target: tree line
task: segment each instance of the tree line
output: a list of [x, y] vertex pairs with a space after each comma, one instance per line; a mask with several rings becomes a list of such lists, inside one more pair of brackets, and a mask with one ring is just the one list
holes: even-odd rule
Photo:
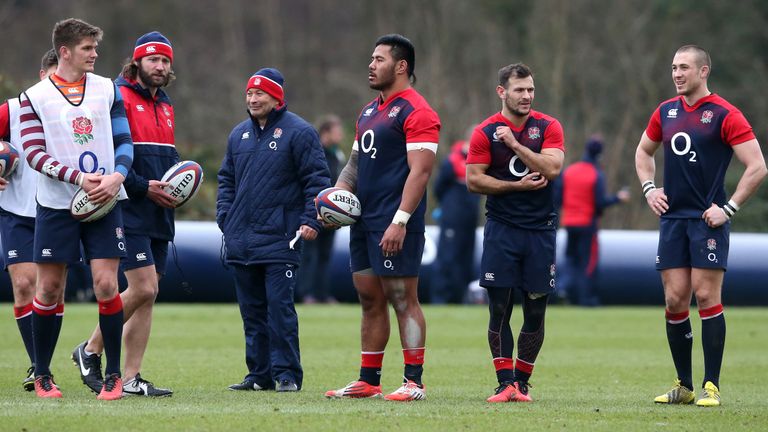
[[[752, 0], [735, 3], [710, 0], [631, 0], [616, 3], [596, 0], [540, 0], [534, 3], [515, 0], [392, 0], [385, 2], [326, 0], [212, 0], [201, 2], [174, 0], [100, 2], [93, 0], [9, 0], [0, 5], [0, 28], [5, 29], [0, 68], [0, 97], [9, 98], [35, 82], [40, 55], [51, 46], [50, 33], [55, 21], [74, 16], [101, 27], [105, 32], [96, 66], [98, 74], [114, 77], [132, 52], [136, 37], [153, 29], [163, 32], [173, 43], [177, 81], [167, 90], [175, 104], [177, 146], [182, 157], [202, 163], [207, 176], [202, 192], [178, 213], [180, 218], [212, 220], [215, 213], [216, 175], [231, 128], [245, 117], [244, 90], [248, 77], [262, 66], [278, 67], [286, 77], [285, 90], [289, 108], [311, 122], [332, 111], [345, 121], [350, 150], [355, 120], [361, 107], [376, 96], [367, 86], [367, 67], [376, 37], [397, 31], [409, 37], [416, 45], [416, 86], [439, 114], [443, 123], [439, 156], [444, 158], [453, 141], [463, 138], [468, 127], [500, 109], [494, 90], [498, 68], [520, 60], [533, 68], [536, 85], [534, 108], [559, 118], [566, 132], [566, 163], [580, 159], [586, 138], [598, 132], [607, 140], [603, 163], [610, 189], [631, 185], [634, 198], [630, 204], [608, 211], [602, 225], [609, 228], [656, 229], [657, 222], [646, 207], [634, 173], [634, 150], [652, 112], [660, 102], [674, 95], [669, 64], [677, 47], [694, 42], [710, 51], [713, 61], [710, 88], [744, 111], [765, 151], [768, 99], [759, 96], [768, 85], [768, 72], [764, 55], [768, 34], [768, 3]], [[767, 231], [768, 189], [764, 186], [734, 219], [734, 231]], [[732, 193], [741, 172], [734, 167], [727, 177], [727, 190]]]

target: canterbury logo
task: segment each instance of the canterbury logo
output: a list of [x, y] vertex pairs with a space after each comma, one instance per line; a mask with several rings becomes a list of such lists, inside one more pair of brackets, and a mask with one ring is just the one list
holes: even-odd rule
[[145, 261], [147, 260], [146, 253], [141, 252], [136, 254], [136, 260], [139, 261]]
[[51, 249], [42, 249], [42, 256], [44, 256], [48, 257], [52, 256], [52, 254]]

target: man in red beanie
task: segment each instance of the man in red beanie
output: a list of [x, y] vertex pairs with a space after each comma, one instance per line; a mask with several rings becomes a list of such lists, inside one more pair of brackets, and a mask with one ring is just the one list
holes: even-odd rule
[[298, 320], [293, 301], [297, 268], [300, 262], [301, 240], [314, 240], [321, 227], [316, 217], [314, 199], [320, 191], [330, 186], [329, 172], [317, 132], [309, 123], [287, 109], [283, 90], [284, 78], [276, 68], [264, 68], [248, 79], [245, 95], [249, 118], [235, 127], [229, 136], [227, 148], [218, 176], [217, 223], [224, 235], [227, 263], [234, 268], [236, 293], [244, 326], [248, 372], [242, 382], [229, 386], [230, 391], [273, 390], [280, 392], [293, 392], [301, 389], [303, 378], [299, 349]]
[[[121, 259], [121, 266], [128, 282], [128, 288], [121, 293], [124, 315], [125, 368], [123, 394], [159, 397], [173, 395], [171, 390], [157, 387], [140, 376], [141, 365], [150, 335], [153, 305], [159, 289], [159, 280], [165, 273], [168, 244], [174, 237], [174, 201], [163, 189], [169, 184], [159, 181], [167, 170], [180, 159], [174, 144], [174, 114], [170, 99], [162, 89], [175, 77], [172, 70], [173, 50], [169, 40], [159, 32], [153, 31], [142, 36], [137, 40], [132, 58], [128, 59], [115, 83], [121, 92], [134, 144], [134, 163], [124, 183], [129, 199], [121, 203], [125, 231], [127, 256]], [[100, 354], [103, 350], [103, 340], [98, 325], [89, 340], [77, 346], [71, 357], [79, 367], [83, 383], [94, 391], [101, 388]]]

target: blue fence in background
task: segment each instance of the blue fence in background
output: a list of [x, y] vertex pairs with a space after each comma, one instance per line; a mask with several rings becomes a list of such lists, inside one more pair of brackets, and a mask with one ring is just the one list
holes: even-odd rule
[[[220, 232], [214, 222], [183, 222], [177, 222], [176, 249], [176, 260], [171, 250], [165, 278], [161, 280], [158, 302], [236, 302], [232, 277], [221, 259], [222, 241]], [[657, 236], [657, 231], [629, 231], [605, 230], [600, 233], [600, 261], [595, 290], [603, 304], [663, 304], [663, 291], [658, 273], [654, 270]], [[725, 305], [768, 305], [768, 234], [734, 233], [731, 237], [729, 264], [724, 283], [723, 300]], [[352, 302], [357, 301], [349, 269], [348, 242], [349, 229], [338, 230], [335, 240], [334, 251], [330, 266], [333, 296], [341, 301]], [[428, 226], [420, 279], [420, 297], [426, 302], [437, 250], [438, 227]], [[84, 264], [69, 268], [67, 295], [68, 301], [91, 299], [89, 270]], [[0, 301], [7, 302], [12, 300], [10, 281], [6, 272], [0, 272]], [[482, 229], [478, 228], [474, 265], [477, 274], [482, 242]], [[558, 263], [563, 263], [563, 251], [565, 244], [565, 233], [561, 231], [558, 235]]]

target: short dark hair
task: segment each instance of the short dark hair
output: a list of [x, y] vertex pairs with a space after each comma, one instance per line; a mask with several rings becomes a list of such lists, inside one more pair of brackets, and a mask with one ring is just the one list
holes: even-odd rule
[[321, 135], [330, 131], [333, 127], [337, 125], [341, 125], [341, 119], [336, 115], [332, 114], [328, 114], [321, 118], [318, 124], [318, 134]]
[[499, 85], [507, 89], [509, 78], [514, 76], [517, 79], [531, 77], [533, 76], [531, 69], [526, 65], [522, 63], [515, 63], [506, 66], [500, 69], [498, 73], [499, 81]]
[[50, 68], [58, 65], [58, 59], [55, 50], [50, 49], [42, 56], [41, 61], [40, 70], [46, 71]]
[[692, 52], [696, 59], [697, 66], [701, 67], [705, 65], [711, 70], [712, 67], [711, 60], [709, 53], [705, 50], [697, 45], [690, 44], [680, 47], [676, 52], [676, 54], [684, 52]]
[[71, 49], [78, 45], [82, 40], [88, 37], [94, 38], [97, 42], [101, 40], [103, 32], [100, 28], [92, 25], [81, 20], [73, 18], [69, 18], [56, 23], [53, 30], [52, 37], [53, 48], [58, 58], [60, 46], [65, 46]]
[[415, 69], [415, 48], [411, 41], [405, 37], [399, 34], [388, 34], [378, 38], [374, 46], [387, 45], [391, 47], [391, 55], [396, 61], [405, 60], [407, 64], [407, 70], [410, 80], [414, 83], [416, 82]]

